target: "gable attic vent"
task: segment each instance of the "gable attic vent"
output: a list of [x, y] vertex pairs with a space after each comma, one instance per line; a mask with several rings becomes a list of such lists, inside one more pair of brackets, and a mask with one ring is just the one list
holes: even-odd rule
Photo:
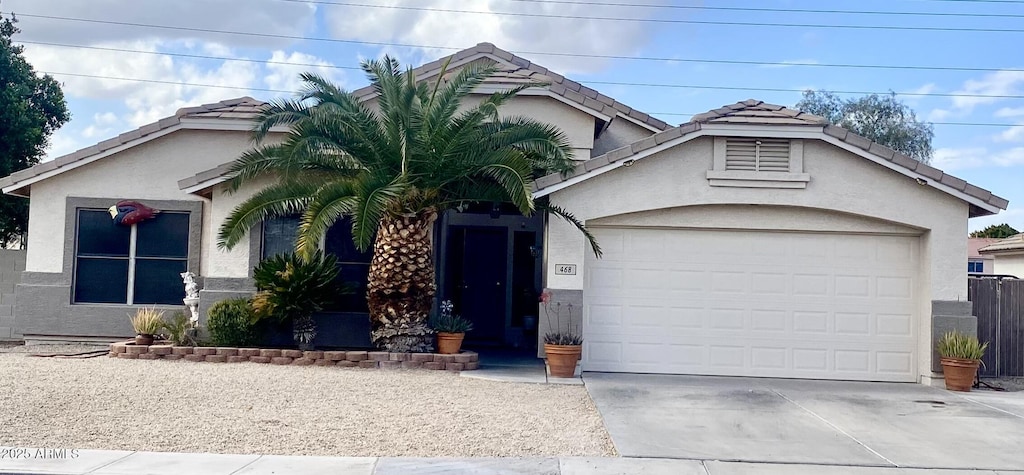
[[726, 170], [769, 172], [790, 172], [790, 141], [786, 139], [765, 139], [734, 137], [726, 138]]

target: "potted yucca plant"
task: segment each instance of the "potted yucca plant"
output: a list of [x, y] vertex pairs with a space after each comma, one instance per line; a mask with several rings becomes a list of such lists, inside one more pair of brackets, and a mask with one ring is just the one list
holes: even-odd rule
[[441, 303], [439, 315], [430, 322], [430, 326], [437, 334], [437, 343], [438, 353], [443, 354], [456, 354], [460, 352], [461, 346], [465, 336], [465, 333], [473, 329], [472, 323], [466, 319], [458, 315], [453, 315], [453, 310], [454, 306], [450, 300], [446, 300]]
[[541, 295], [540, 300], [543, 306], [548, 320], [549, 328], [554, 330], [544, 334], [544, 347], [548, 366], [552, 377], [565, 378], [572, 378], [575, 374], [577, 363], [581, 359], [583, 339], [579, 332], [572, 330], [572, 317], [573, 307], [571, 303], [566, 305], [569, 320], [564, 329], [561, 321], [562, 303], [558, 302], [553, 305], [556, 321], [552, 326], [551, 317], [551, 296], [550, 291], [546, 290]]
[[164, 327], [163, 312], [152, 308], [141, 308], [136, 311], [134, 316], [129, 315], [131, 323], [136, 334], [135, 341], [137, 345], [149, 345], [153, 344], [155, 337]]
[[955, 331], [944, 334], [937, 343], [937, 350], [941, 357], [940, 361], [943, 368], [945, 383], [948, 390], [969, 392], [974, 383], [981, 360], [988, 345], [987, 341], [983, 345], [976, 337]]

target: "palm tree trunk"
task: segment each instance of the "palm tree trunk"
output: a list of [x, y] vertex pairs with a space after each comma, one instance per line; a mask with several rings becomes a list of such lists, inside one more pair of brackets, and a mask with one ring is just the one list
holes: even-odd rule
[[376, 346], [389, 352], [430, 352], [433, 345], [433, 331], [427, 326], [435, 292], [435, 272], [432, 260], [432, 229], [437, 216], [436, 210], [430, 209], [409, 217], [398, 217], [387, 215], [382, 219], [376, 235], [368, 278], [368, 304], [372, 326], [371, 339]]

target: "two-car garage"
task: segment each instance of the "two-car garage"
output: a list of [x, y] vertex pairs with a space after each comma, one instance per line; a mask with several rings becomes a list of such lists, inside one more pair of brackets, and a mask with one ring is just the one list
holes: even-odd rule
[[584, 371], [596, 371], [778, 377], [914, 382], [918, 373], [916, 299], [920, 258], [919, 237], [875, 234], [783, 232], [663, 228], [597, 227], [593, 231], [604, 249], [604, 258], [587, 260], [584, 276]]

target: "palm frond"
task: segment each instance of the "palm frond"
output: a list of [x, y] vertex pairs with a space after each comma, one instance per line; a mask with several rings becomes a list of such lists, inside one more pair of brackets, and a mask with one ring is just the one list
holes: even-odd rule
[[311, 256], [319, 247], [319, 242], [333, 224], [341, 218], [347, 215], [351, 215], [359, 203], [358, 190], [352, 181], [336, 181], [319, 188], [306, 207], [302, 217], [296, 244], [296, 252], [303, 256]]
[[586, 227], [584, 223], [578, 219], [571, 213], [559, 206], [553, 205], [546, 201], [537, 204], [537, 209], [554, 215], [568, 222], [578, 229], [587, 239], [596, 258], [601, 258], [603, 254], [601, 248], [594, 235]]
[[255, 225], [269, 218], [287, 216], [297, 214], [303, 210], [317, 190], [318, 186], [312, 183], [304, 183], [286, 182], [270, 186], [258, 192], [233, 209], [229, 216], [220, 227], [217, 244], [219, 249], [230, 249], [237, 245], [250, 229]]
[[358, 191], [358, 204], [352, 212], [352, 234], [354, 243], [359, 250], [364, 251], [370, 248], [375, 234], [377, 226], [388, 209], [394, 207], [399, 198], [408, 188], [407, 184], [399, 178], [391, 182], [384, 182], [380, 180], [368, 184]]

